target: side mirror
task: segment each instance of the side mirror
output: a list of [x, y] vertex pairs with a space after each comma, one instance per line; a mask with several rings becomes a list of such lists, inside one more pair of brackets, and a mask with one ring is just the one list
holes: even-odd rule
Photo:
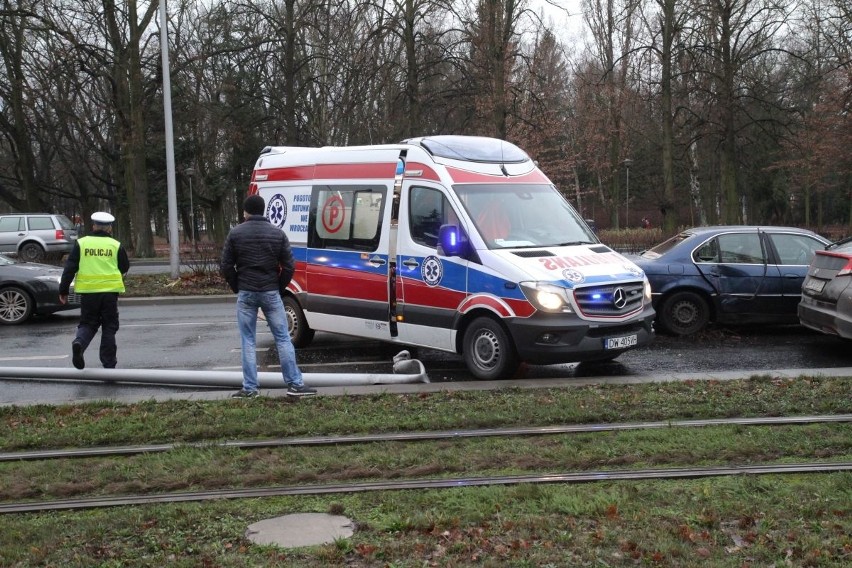
[[460, 256], [463, 250], [463, 246], [461, 230], [457, 225], [445, 225], [440, 226], [437, 248], [438, 254], [444, 256]]

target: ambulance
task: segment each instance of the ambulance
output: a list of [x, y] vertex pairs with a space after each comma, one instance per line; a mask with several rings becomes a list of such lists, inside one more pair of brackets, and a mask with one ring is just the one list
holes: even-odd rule
[[596, 235], [524, 151], [507, 141], [482, 137], [441, 135], [408, 139], [396, 144], [349, 147], [266, 147], [254, 166], [248, 194], [260, 194], [266, 202], [266, 217], [289, 236], [296, 262], [295, 274], [284, 298], [291, 336], [296, 347], [308, 346], [317, 330], [461, 354], [470, 372], [478, 379], [512, 378], [522, 363], [547, 364], [610, 360], [653, 339], [650, 284], [640, 268], [596, 239]]

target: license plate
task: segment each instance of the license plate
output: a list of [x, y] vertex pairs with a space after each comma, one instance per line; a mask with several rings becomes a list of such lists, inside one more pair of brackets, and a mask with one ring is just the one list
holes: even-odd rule
[[607, 338], [604, 341], [604, 348], [608, 350], [613, 349], [621, 349], [634, 346], [637, 344], [638, 337], [637, 334], [619, 337]]
[[825, 281], [813, 278], [810, 278], [805, 282], [804, 287], [805, 290], [810, 291], [817, 294], [821, 293], [825, 285]]

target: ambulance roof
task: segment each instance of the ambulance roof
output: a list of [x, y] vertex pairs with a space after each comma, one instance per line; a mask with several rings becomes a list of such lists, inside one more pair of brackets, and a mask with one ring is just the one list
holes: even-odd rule
[[522, 150], [513, 144], [499, 139], [483, 137], [448, 135], [439, 135], [405, 140], [404, 143], [421, 146], [434, 156], [464, 161], [494, 163], [522, 163], [530, 160], [529, 156]]
[[[417, 146], [436, 157], [469, 162], [501, 164], [514, 163], [523, 163], [531, 160], [527, 154], [514, 144], [498, 139], [485, 137], [452, 135], [434, 135], [407, 139], [395, 145], [388, 145], [353, 147], [325, 147], [330, 150], [393, 148], [401, 149], [407, 146]], [[266, 146], [260, 154], [286, 153], [302, 150], [316, 150], [316, 148], [273, 146]]]

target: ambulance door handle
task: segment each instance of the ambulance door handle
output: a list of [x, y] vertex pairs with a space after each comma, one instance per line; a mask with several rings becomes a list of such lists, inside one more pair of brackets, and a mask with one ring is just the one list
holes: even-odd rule
[[370, 264], [381, 266], [381, 265], [385, 265], [387, 262], [386, 260], [380, 257], [376, 256], [377, 257], [370, 258], [369, 261]]
[[403, 265], [409, 268], [415, 268], [419, 266], [419, 264], [415, 259], [411, 258], [406, 260], [402, 263]]

